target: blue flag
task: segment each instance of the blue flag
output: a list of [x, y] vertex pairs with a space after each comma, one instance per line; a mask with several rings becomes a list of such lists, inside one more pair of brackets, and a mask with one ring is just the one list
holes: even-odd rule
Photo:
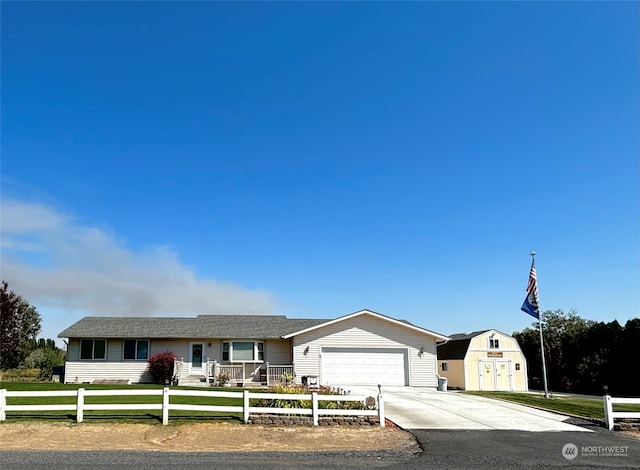
[[522, 305], [521, 310], [539, 320], [539, 305], [537, 281], [537, 276], [535, 266], [535, 259], [533, 259], [529, 276], [529, 280], [527, 288], [527, 295]]

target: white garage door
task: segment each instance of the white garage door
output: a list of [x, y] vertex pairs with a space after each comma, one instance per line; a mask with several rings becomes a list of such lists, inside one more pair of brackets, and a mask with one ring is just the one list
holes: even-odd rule
[[321, 381], [323, 385], [397, 385], [401, 386], [408, 385], [407, 379], [408, 373], [406, 350], [398, 349], [370, 348], [323, 348], [321, 362]]

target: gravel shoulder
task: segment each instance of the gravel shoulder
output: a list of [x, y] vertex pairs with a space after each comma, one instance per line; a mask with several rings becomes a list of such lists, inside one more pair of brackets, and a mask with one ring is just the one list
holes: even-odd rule
[[309, 427], [305, 426], [273, 426], [245, 425], [237, 423], [205, 423], [162, 426], [161, 425], [114, 423], [9, 423], [5, 422], [0, 427], [1, 450], [123, 450], [185, 452], [247, 452], [270, 451], [280, 452], [397, 450], [416, 454], [422, 450], [412, 433], [393, 427], [335, 426]]

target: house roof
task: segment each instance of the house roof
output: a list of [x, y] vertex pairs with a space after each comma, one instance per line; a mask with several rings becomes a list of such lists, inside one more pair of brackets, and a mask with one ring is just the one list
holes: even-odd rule
[[317, 324], [302, 328], [300, 330], [292, 332], [283, 336], [285, 339], [295, 336], [329, 325], [362, 315], [370, 315], [398, 325], [407, 328], [432, 336], [439, 340], [447, 341], [448, 337], [417, 326], [405, 320], [398, 320], [367, 309], [366, 309], [331, 320], [326, 320]]
[[475, 337], [492, 330], [481, 330], [468, 333], [459, 333], [451, 335], [449, 342], [437, 345], [437, 355], [439, 360], [447, 359], [451, 360], [458, 359], [464, 359], [471, 341]]
[[311, 327], [318, 324], [327, 323], [327, 319], [290, 319], [285, 316], [261, 315], [200, 315], [194, 318], [190, 317], [85, 317], [58, 334], [58, 338], [204, 338], [252, 338], [269, 339], [280, 338], [292, 332]]

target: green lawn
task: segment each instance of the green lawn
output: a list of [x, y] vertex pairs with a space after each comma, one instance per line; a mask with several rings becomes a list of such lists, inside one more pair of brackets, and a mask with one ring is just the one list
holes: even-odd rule
[[[75, 390], [82, 387], [86, 390], [109, 390], [120, 389], [124, 390], [155, 389], [163, 389], [162, 385], [144, 384], [139, 385], [91, 384], [27, 383], [11, 382], [0, 382], [0, 388], [12, 391], [42, 391]], [[84, 410], [84, 422], [97, 422], [116, 419], [120, 421], [149, 421], [158, 422], [162, 420], [162, 410], [122, 410], [116, 411]], [[188, 404], [230, 406], [242, 406], [242, 389], [183, 387], [172, 387], [172, 389], [197, 390], [209, 390], [238, 391], [238, 398], [217, 398], [178, 396], [170, 396], [170, 402], [176, 404]], [[215, 419], [241, 421], [243, 413], [199, 412], [171, 410], [169, 423], [174, 424], [187, 421], [195, 421]], [[7, 413], [7, 423], [19, 419], [26, 419], [76, 421], [75, 411], [13, 411]], [[162, 404], [162, 395], [154, 396], [85, 396], [85, 403], [90, 404], [102, 403], [107, 404], [129, 403], [134, 404]], [[7, 405], [32, 404], [76, 404], [77, 398], [72, 396], [68, 397], [7, 397]]]
[[[546, 398], [541, 394], [506, 392], [460, 392], [462, 393], [509, 401], [521, 404], [591, 419], [604, 420], [604, 407], [602, 399], [592, 398], [557, 396]], [[619, 405], [614, 405], [614, 411], [623, 411], [640, 412], [640, 405]]]

